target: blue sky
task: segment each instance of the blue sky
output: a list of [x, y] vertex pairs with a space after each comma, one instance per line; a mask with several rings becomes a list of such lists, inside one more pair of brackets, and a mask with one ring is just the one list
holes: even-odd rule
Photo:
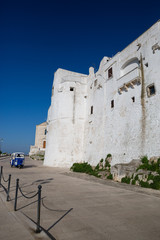
[[0, 1], [0, 87], [0, 139], [3, 138], [3, 142], [1, 146], [3, 152], [23, 151], [28, 154], [30, 145], [34, 145], [35, 131], [36, 124], [44, 122], [47, 118], [47, 113], [50, 102], [53, 79], [54, 73], [58, 68], [62, 68], [73, 71], [88, 74], [89, 67], [92, 66], [98, 69], [101, 59], [105, 56], [111, 57], [123, 49], [157, 21], [160, 17], [160, 1], [154, 1], [154, 4], [146, 1], [93, 1], [87, 0], [76, 1], [33, 0], [9, 1]]

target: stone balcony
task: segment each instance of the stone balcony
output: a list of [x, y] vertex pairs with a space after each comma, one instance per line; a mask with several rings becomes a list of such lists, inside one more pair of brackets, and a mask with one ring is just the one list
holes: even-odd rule
[[118, 79], [117, 78], [118, 87], [118, 91], [120, 94], [124, 91], [127, 91], [128, 89], [128, 87], [134, 88], [135, 85], [137, 85], [141, 84], [141, 78], [140, 69], [137, 67], [135, 68], [122, 76]]

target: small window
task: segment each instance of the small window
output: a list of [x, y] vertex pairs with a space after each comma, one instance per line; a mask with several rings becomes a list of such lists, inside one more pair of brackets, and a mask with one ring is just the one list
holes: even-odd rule
[[150, 97], [156, 94], [156, 92], [154, 84], [152, 84], [148, 86], [147, 89], [147, 93], [148, 97]]
[[90, 114], [93, 114], [93, 106], [91, 106], [91, 109]]
[[94, 82], [94, 86], [97, 86], [97, 78]]
[[43, 148], [46, 148], [46, 141], [43, 141]]
[[112, 100], [111, 103], [111, 108], [114, 108], [114, 100]]
[[74, 91], [74, 87], [70, 87], [70, 91]]
[[52, 97], [54, 94], [54, 87], [52, 87]]
[[47, 129], [45, 129], [44, 134], [45, 136], [47, 133]]
[[109, 78], [113, 77], [113, 72], [111, 67], [108, 71], [108, 78]]
[[135, 102], [135, 97], [132, 97], [132, 102]]

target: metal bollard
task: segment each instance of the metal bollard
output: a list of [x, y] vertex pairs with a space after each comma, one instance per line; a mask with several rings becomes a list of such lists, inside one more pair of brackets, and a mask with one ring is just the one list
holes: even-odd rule
[[3, 166], [1, 166], [0, 177], [0, 184], [1, 186], [1, 182], [3, 171]]
[[41, 191], [42, 187], [40, 184], [38, 187], [38, 198], [37, 213], [37, 226], [36, 233], [40, 233], [41, 231], [40, 226], [39, 228], [40, 222], [40, 215], [41, 201]]
[[9, 201], [9, 197], [10, 187], [11, 178], [11, 174], [9, 174], [8, 187], [7, 193], [7, 197], [6, 201]]
[[17, 179], [16, 182], [16, 186], [15, 199], [14, 207], [14, 211], [16, 211], [17, 205], [18, 189], [19, 187], [19, 179]]

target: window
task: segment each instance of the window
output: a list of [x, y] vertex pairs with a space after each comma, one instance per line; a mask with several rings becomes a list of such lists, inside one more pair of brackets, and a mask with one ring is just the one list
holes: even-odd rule
[[52, 87], [52, 97], [54, 94], [54, 87]]
[[148, 86], [147, 89], [147, 93], [148, 97], [150, 97], [156, 94], [156, 92], [154, 84], [152, 84]]
[[46, 141], [43, 141], [43, 148], [46, 148]]
[[112, 100], [111, 103], [111, 108], [114, 108], [114, 100]]
[[139, 67], [139, 59], [135, 57], [133, 58], [132, 58], [128, 60], [122, 65], [121, 70], [121, 74], [120, 72], [121, 77], [130, 72], [131, 71], [132, 71], [137, 68]]
[[113, 72], [111, 67], [108, 71], [108, 78], [109, 78], [113, 77]]
[[135, 102], [135, 97], [132, 97], [132, 102]]
[[74, 91], [74, 87], [70, 87], [70, 91]]
[[47, 133], [47, 129], [45, 129], [44, 134], [45, 136]]
[[94, 82], [94, 86], [97, 86], [97, 78]]
[[93, 114], [93, 106], [91, 106], [91, 109], [90, 114]]

